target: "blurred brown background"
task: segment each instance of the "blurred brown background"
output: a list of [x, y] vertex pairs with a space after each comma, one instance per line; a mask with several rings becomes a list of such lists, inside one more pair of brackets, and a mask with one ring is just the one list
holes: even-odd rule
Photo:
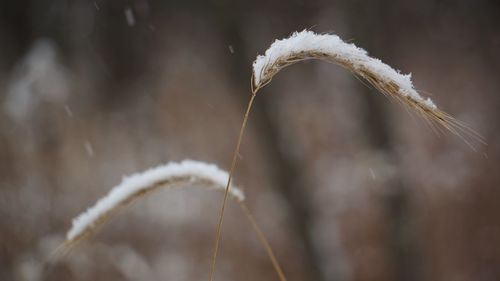
[[[218, 210], [223, 195], [194, 188], [159, 192], [137, 203], [111, 220], [101, 231], [53, 267], [45, 267], [44, 258], [63, 240], [72, 218], [101, 197], [124, 176], [162, 163], [190, 158], [215, 163], [227, 170], [248, 96], [251, 62], [276, 39], [286, 37], [293, 31], [308, 28], [318, 32], [334, 32], [405, 73], [412, 72], [415, 86], [442, 108], [480, 133], [489, 145], [476, 143], [476, 152], [451, 133], [435, 134], [423, 121], [363, 85], [342, 68], [321, 62], [309, 62], [294, 66], [277, 75], [271, 84], [260, 92], [242, 148], [240, 165], [234, 181], [246, 190], [248, 202], [268, 236], [290, 281], [419, 280], [500, 280], [500, 68], [500, 8], [497, 1], [424, 1], [396, 0], [310, 1], [164, 1], [154, 0], [102, 1], [25, 0], [0, 3], [0, 280], [207, 280]], [[278, 280], [266, 255], [238, 207], [230, 203], [226, 218], [216, 280]]]

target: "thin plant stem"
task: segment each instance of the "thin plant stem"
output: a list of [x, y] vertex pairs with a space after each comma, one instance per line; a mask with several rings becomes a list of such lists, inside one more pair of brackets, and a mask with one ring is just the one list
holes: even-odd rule
[[[99, 227], [103, 226], [106, 221], [116, 213], [132, 204], [145, 196], [158, 190], [162, 187], [172, 188], [178, 186], [182, 186], [184, 182], [191, 181], [192, 183], [192, 179], [184, 178], [180, 178], [175, 182], [171, 182], [169, 185], [167, 181], [159, 182], [139, 192], [131, 194], [130, 197], [123, 201], [111, 210], [103, 214], [88, 229], [71, 240], [67, 240], [56, 248], [44, 261], [45, 264], [50, 267], [62, 257], [66, 256], [77, 244], [92, 234], [96, 232]], [[244, 213], [252, 228], [258, 237], [259, 241], [264, 248], [278, 276], [280, 281], [287, 281], [283, 272], [269, 243], [262, 230], [257, 223], [255, 218], [243, 199], [237, 197], [233, 197]], [[211, 185], [210, 181], [206, 181], [207, 186]], [[199, 180], [200, 184], [204, 182], [204, 180]]]
[[257, 223], [254, 217], [247, 206], [243, 201], [238, 201], [239, 204], [244, 213], [251, 224], [259, 239], [261, 243], [265, 249], [280, 280], [281, 281], [286, 281], [286, 278], [281, 267], [278, 262], [276, 257], [271, 247], [262, 230]]
[[211, 266], [209, 274], [209, 281], [213, 281], [216, 265], [217, 257], [219, 249], [224, 215], [227, 199], [231, 185], [232, 178], [237, 164], [237, 161], [243, 136], [246, 126], [251, 109], [254, 100], [257, 94], [253, 91], [246, 110], [242, 124], [240, 130], [237, 142], [233, 155], [229, 176], [224, 195], [219, 215], [218, 223], [217, 227]]

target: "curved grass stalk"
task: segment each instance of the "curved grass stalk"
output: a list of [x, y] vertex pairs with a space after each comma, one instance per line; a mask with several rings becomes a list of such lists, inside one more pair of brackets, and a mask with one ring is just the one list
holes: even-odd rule
[[[228, 173], [219, 169], [216, 165], [190, 160], [186, 160], [179, 163], [172, 162], [123, 179], [121, 183], [115, 187], [105, 196], [99, 200], [91, 207], [73, 220], [72, 227], [68, 232], [66, 241], [56, 249], [55, 254], [58, 256], [63, 255], [68, 252], [71, 248], [97, 230], [101, 226], [115, 213], [141, 198], [162, 188], [173, 188], [196, 184], [215, 190], [225, 190], [226, 183], [229, 177]], [[236, 187], [232, 187], [229, 193], [230, 197], [237, 202], [252, 226], [271, 261], [280, 281], [287, 281], [273, 251], [263, 233], [252, 214], [245, 203], [245, 197], [243, 192]]]
[[411, 74], [404, 75], [378, 59], [369, 56], [366, 51], [351, 44], [345, 42], [336, 35], [330, 34], [318, 34], [305, 30], [301, 32], [295, 32], [288, 38], [277, 40], [266, 50], [265, 55], [258, 56], [253, 63], [253, 70], [251, 78], [251, 91], [252, 95], [248, 105], [246, 111], [237, 141], [232, 163], [217, 227], [212, 265], [209, 274], [209, 281], [213, 281], [226, 201], [227, 195], [230, 191], [230, 184], [237, 162], [241, 142], [252, 105], [258, 91], [271, 82], [273, 77], [281, 70], [289, 66], [302, 61], [316, 59], [340, 65], [358, 78], [362, 78], [387, 97], [393, 99], [414, 110], [432, 125], [433, 121], [460, 138], [474, 150], [476, 150], [467, 137], [484, 143], [481, 136], [464, 124], [438, 108], [430, 98], [423, 98], [415, 89], [411, 80]]
[[355, 76], [365, 80], [386, 97], [393, 99], [414, 110], [426, 119], [436, 123], [462, 139], [473, 148], [468, 138], [484, 143], [481, 136], [464, 124], [438, 108], [431, 99], [422, 97], [415, 89], [411, 80], [411, 74], [404, 75], [378, 59], [369, 56], [365, 50], [344, 41], [336, 35], [330, 34], [318, 34], [305, 30], [301, 32], [295, 32], [288, 38], [275, 41], [265, 53], [265, 55], [257, 57], [253, 64], [252, 82], [251, 86], [253, 94], [272, 81], [273, 77], [281, 70], [298, 62], [315, 59], [337, 64], [349, 71]]
[[216, 265], [219, 247], [222, 228], [225, 209], [226, 204], [228, 196], [231, 192], [231, 184], [233, 175], [236, 168], [237, 162], [237, 158], [239, 154], [241, 144], [250, 112], [256, 95], [253, 93], [248, 104], [240, 130], [233, 156], [230, 170], [228, 180], [225, 186], [225, 190], [222, 202], [217, 225], [214, 245], [214, 249], [212, 259], [209, 275], [209, 280], [213, 281]]

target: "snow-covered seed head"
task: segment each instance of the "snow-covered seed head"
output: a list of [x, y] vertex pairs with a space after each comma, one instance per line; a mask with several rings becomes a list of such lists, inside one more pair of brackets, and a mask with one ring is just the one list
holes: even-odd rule
[[[97, 227], [103, 224], [107, 219], [111, 213], [127, 205], [136, 199], [161, 187], [180, 187], [195, 184], [205, 186], [212, 189], [224, 191], [228, 178], [228, 173], [220, 169], [215, 165], [197, 161], [189, 160], [185, 160], [179, 163], [171, 162], [124, 178], [121, 183], [113, 188], [107, 195], [100, 199], [92, 206], [73, 220], [71, 229], [67, 232], [67, 243], [77, 242], [93, 231]], [[243, 192], [239, 189], [235, 187], [231, 187], [228, 194], [237, 201], [244, 201], [245, 197]]]
[[411, 80], [411, 74], [402, 74], [380, 60], [369, 56], [367, 52], [351, 43], [347, 43], [335, 34], [317, 34], [311, 31], [305, 30], [300, 32], [294, 32], [290, 37], [275, 41], [266, 51], [264, 55], [259, 55], [253, 63], [252, 84], [252, 93], [256, 94], [261, 88], [270, 83], [273, 77], [283, 68], [304, 60], [316, 59], [338, 64], [357, 76], [366, 80], [375, 88], [387, 97], [392, 98], [413, 109], [425, 118], [438, 123], [448, 130], [464, 139], [463, 134], [467, 135], [479, 140], [481, 137], [462, 123], [437, 108], [431, 99], [422, 97], [415, 89]]
[[[155, 191], [163, 187], [167, 188], [180, 187], [192, 185], [198, 185], [215, 190], [225, 191], [229, 177], [227, 172], [218, 168], [216, 165], [192, 160], [185, 160], [179, 163], [171, 162], [124, 178], [120, 184], [116, 186], [105, 196], [100, 199], [92, 206], [73, 220], [72, 227], [68, 232], [66, 241], [55, 250], [48, 261], [56, 261], [71, 249], [72, 247], [85, 238], [97, 228], [105, 223], [113, 213], [128, 205], [135, 200], [142, 198], [145, 195]], [[228, 195], [237, 202], [250, 222], [261, 243], [265, 249], [281, 281], [286, 281], [284, 274], [267, 239], [245, 203], [245, 197], [243, 191], [233, 186], [228, 186]]]
[[378, 59], [370, 57], [365, 50], [357, 47], [353, 44], [347, 43], [336, 35], [332, 34], [317, 34], [311, 31], [305, 30], [301, 32], [295, 32], [288, 38], [276, 41], [266, 50], [265, 55], [261, 55], [257, 57], [253, 64], [253, 87], [255, 91], [261, 88], [270, 82], [274, 75], [278, 73], [281, 69], [298, 62], [310, 59], [320, 59], [338, 64], [353, 72], [354, 74], [366, 79], [380, 90], [387, 94], [388, 93], [395, 94], [412, 100], [430, 109], [436, 109], [435, 105], [429, 98], [425, 99], [414, 89], [411, 79], [411, 75], [405, 75], [387, 65]]

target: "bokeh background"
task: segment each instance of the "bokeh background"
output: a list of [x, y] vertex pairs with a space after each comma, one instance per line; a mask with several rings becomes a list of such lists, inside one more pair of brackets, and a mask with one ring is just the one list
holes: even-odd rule
[[[122, 176], [163, 163], [187, 158], [212, 162], [228, 170], [243, 112], [250, 95], [251, 62], [275, 40], [305, 28], [320, 32], [332, 32], [368, 50], [371, 54], [405, 73], [412, 73], [415, 86], [445, 110], [484, 136], [487, 146], [473, 140], [475, 150], [452, 134], [435, 132], [415, 114], [411, 114], [364, 85], [340, 67], [320, 62], [300, 63], [278, 74], [270, 85], [259, 93], [242, 148], [240, 165], [234, 181], [245, 189], [249, 205], [266, 233], [290, 281], [424, 280], [487, 281], [500, 280], [500, 22], [498, 1], [341, 0], [337, 1], [246, 1], [74, 0], [1, 1], [0, 13], [0, 281], [79, 280], [207, 280], [217, 215], [223, 194], [193, 187], [159, 192], [144, 199], [114, 217], [101, 231], [55, 264], [48, 266], [44, 259], [62, 242], [73, 218], [121, 181]], [[278, 280], [267, 257], [240, 209], [230, 202], [226, 217], [216, 280]]]

